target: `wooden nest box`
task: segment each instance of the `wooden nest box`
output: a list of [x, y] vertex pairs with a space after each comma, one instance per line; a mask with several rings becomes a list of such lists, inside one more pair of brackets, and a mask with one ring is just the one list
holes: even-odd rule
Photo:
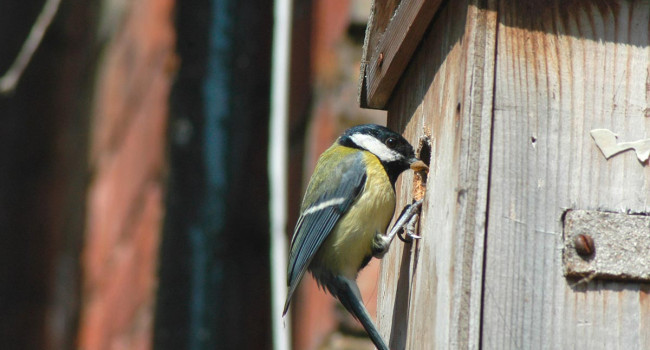
[[[647, 158], [650, 153], [650, 1], [488, 1], [390, 0], [375, 2], [366, 37], [358, 98], [362, 107], [388, 110], [388, 126], [403, 133], [421, 152], [425, 149], [430, 164], [419, 231], [422, 239], [410, 245], [395, 244], [382, 262], [382, 282], [378, 291], [378, 325], [393, 349], [650, 349], [650, 169]], [[399, 207], [412, 200], [414, 184], [422, 187], [409, 172], [398, 183]]]

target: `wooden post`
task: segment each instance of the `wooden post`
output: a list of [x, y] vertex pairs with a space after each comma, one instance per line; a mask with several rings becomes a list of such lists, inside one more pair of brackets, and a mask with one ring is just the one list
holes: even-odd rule
[[178, 2], [176, 12], [180, 66], [171, 95], [170, 171], [161, 252], [153, 349], [268, 349], [272, 347], [271, 334], [269, 263], [269, 206], [267, 164], [268, 120], [269, 108], [270, 49], [272, 29], [272, 2], [261, 3], [211, 0], [200, 2]]
[[[404, 69], [387, 78], [369, 68], [383, 35], [394, 29], [389, 20], [373, 17], [368, 36], [360, 99], [362, 105], [388, 110], [388, 126], [403, 132], [414, 145], [427, 136], [431, 143], [431, 164], [420, 226], [421, 240], [411, 245], [396, 244], [382, 261], [382, 280], [379, 292], [378, 323], [392, 349], [474, 348], [497, 349], [546, 348], [650, 349], [650, 288], [647, 282], [631, 279], [623, 273], [614, 280], [594, 271], [593, 278], [566, 278], [562, 251], [574, 247], [564, 231], [564, 215], [567, 209], [649, 214], [650, 174], [647, 161], [639, 161], [632, 150], [606, 159], [589, 132], [594, 129], [607, 129], [619, 135], [621, 143], [649, 139], [650, 124], [650, 4], [646, 1], [495, 1], [446, 1], [438, 8]], [[407, 173], [398, 185], [401, 206], [412, 199], [413, 176]], [[365, 85], [378, 79], [398, 82], [388, 92]], [[596, 243], [595, 259], [612, 252]], [[629, 252], [620, 254], [638, 254], [643, 262], [650, 252]]]

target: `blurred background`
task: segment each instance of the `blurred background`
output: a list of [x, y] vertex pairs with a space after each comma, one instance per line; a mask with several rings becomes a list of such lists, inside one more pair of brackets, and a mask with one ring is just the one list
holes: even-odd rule
[[[279, 267], [271, 263], [269, 156], [273, 49], [275, 28], [274, 1], [206, 0], [76, 0], [8, 1], [0, 1], [0, 162], [0, 343], [3, 349], [273, 349], [272, 322], [280, 317], [271, 311], [272, 270]], [[371, 0], [294, 0], [291, 5], [289, 75], [286, 138], [286, 239], [290, 239], [303, 191], [319, 154], [348, 126], [370, 122], [385, 124], [385, 112], [359, 109], [356, 99], [364, 36]], [[318, 289], [310, 277], [305, 279], [281, 328], [290, 331], [293, 349], [373, 349], [359, 325], [328, 295]], [[376, 260], [360, 276], [364, 301], [375, 316], [377, 264]], [[45, 33], [32, 56], [20, 54], [26, 42], [39, 30]], [[15, 84], [5, 77], [17, 74]]]

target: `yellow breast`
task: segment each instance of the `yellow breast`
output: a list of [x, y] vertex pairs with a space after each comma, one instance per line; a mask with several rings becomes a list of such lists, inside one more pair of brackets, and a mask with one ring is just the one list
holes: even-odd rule
[[368, 152], [363, 151], [364, 159], [367, 169], [367, 179], [361, 195], [348, 211], [339, 221], [323, 244], [314, 258], [320, 266], [325, 268], [331, 272], [351, 278], [355, 278], [358, 271], [361, 267], [364, 259], [372, 254], [371, 248], [373, 239], [376, 234], [384, 234], [395, 210], [395, 194], [389, 179], [377, 157]]

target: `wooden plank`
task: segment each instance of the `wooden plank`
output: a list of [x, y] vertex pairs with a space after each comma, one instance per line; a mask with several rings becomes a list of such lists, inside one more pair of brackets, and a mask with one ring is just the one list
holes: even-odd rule
[[[366, 37], [364, 43], [364, 49], [368, 50], [372, 53], [378, 45], [396, 11], [402, 0], [386, 0], [384, 1], [373, 1], [372, 3], [371, 12], [366, 31]], [[365, 55], [361, 61], [365, 61]]]
[[[480, 311], [483, 253], [487, 198], [487, 179], [491, 125], [493, 71], [495, 50], [496, 16], [493, 4], [487, 7], [470, 5], [465, 1], [454, 1], [442, 6], [405, 72], [388, 106], [389, 125], [396, 130], [403, 130], [410, 141], [416, 144], [421, 136], [428, 135], [432, 142], [431, 170], [429, 174], [421, 224], [422, 239], [411, 245], [395, 244], [382, 262], [382, 278], [378, 295], [378, 319], [380, 330], [392, 349], [444, 349], [448, 348], [477, 349], [480, 337]], [[413, 173], [404, 174], [398, 187], [399, 207], [410, 201]]]
[[362, 56], [360, 68], [360, 73], [358, 87], [358, 99], [359, 105], [363, 108], [368, 108], [366, 97], [367, 93], [366, 82], [366, 74], [369, 58], [369, 52], [370, 56], [374, 52], [398, 6], [402, 0], [392, 0], [378, 1], [372, 0], [370, 15], [368, 21], [362, 52]]
[[489, 206], [485, 276], [482, 347], [486, 349], [650, 349], [650, 288], [648, 284], [595, 281], [579, 284], [562, 276], [562, 215], [567, 208], [647, 213], [650, 209], [650, 173], [646, 164], [640, 163], [632, 151], [605, 160], [589, 133], [591, 129], [607, 128], [620, 135], [623, 140], [646, 139], [650, 131], [650, 120], [646, 116], [650, 100], [650, 3], [646, 1], [526, 1], [514, 2], [502, 0], [499, 4], [499, 18]]
[[[388, 100], [397, 82], [402, 74], [421, 38], [438, 8], [443, 0], [412, 0], [410, 1], [401, 1], [394, 10], [389, 22], [385, 25], [386, 16], [395, 5], [394, 1], [390, 2], [387, 10], [382, 11], [375, 21], [377, 23], [368, 31], [361, 72], [362, 76], [360, 94], [360, 102], [363, 107], [385, 109]], [[384, 33], [378, 36], [379, 31]]]

